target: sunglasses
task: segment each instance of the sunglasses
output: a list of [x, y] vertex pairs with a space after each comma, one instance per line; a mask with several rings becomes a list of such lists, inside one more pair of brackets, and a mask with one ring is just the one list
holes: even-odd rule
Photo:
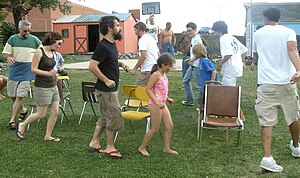
[[31, 32], [31, 30], [24, 30], [22, 29], [23, 32], [28, 33], [26, 32]]
[[58, 44], [60, 47], [62, 43], [60, 42], [58, 42]]

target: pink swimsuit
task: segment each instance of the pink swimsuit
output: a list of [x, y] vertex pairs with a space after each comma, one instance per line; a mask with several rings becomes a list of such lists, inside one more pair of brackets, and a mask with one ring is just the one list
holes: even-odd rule
[[[159, 103], [165, 104], [167, 100], [168, 92], [168, 79], [166, 75], [164, 75], [162, 76], [160, 72], [156, 71], [159, 73], [160, 77], [158, 81], [154, 86], [153, 89], [153, 93], [156, 97]], [[148, 104], [148, 106], [154, 105], [155, 103], [151, 98]]]

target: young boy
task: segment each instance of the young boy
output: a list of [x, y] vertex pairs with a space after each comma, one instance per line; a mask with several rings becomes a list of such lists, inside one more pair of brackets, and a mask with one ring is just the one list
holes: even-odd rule
[[62, 56], [59, 52], [55, 52], [55, 57], [56, 63], [55, 67], [54, 67], [56, 71], [57, 71], [60, 76], [66, 76], [69, 74], [64, 70], [63, 66], [64, 60]]

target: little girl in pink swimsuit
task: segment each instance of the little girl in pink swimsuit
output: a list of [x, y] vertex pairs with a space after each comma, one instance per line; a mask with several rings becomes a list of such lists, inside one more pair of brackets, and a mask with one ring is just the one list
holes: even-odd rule
[[160, 123], [163, 122], [165, 126], [164, 141], [164, 152], [174, 154], [178, 154], [178, 152], [170, 148], [171, 136], [172, 136], [173, 124], [171, 116], [168, 108], [165, 102], [169, 102], [171, 105], [174, 101], [170, 98], [168, 98], [168, 79], [165, 73], [167, 73], [171, 70], [173, 65], [176, 61], [168, 54], [163, 54], [157, 59], [157, 64], [153, 66], [150, 77], [147, 84], [147, 90], [146, 88], [147, 93], [151, 99], [148, 104], [149, 112], [150, 110], [151, 124], [151, 129], [145, 135], [142, 143], [138, 150], [142, 155], [146, 156], [150, 156], [150, 155], [146, 148], [149, 142], [155, 134], [159, 131]]

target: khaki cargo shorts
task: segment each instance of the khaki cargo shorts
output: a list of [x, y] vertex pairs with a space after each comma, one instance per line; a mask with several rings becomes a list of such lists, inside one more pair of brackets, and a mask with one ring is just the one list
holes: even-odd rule
[[118, 91], [114, 92], [103, 92], [99, 90], [96, 90], [95, 94], [97, 95], [99, 103], [100, 103], [100, 117], [97, 122], [98, 125], [105, 128], [109, 131], [115, 132], [122, 131], [124, 128], [124, 121], [122, 117], [121, 116], [121, 107], [118, 100]]
[[7, 87], [7, 95], [10, 97], [28, 97], [28, 94], [30, 90], [30, 81], [18, 81], [8, 80]]
[[258, 86], [257, 91], [257, 98], [255, 102], [255, 107], [259, 122], [260, 126], [274, 126], [278, 121], [278, 108], [281, 107], [284, 113], [286, 123], [289, 125], [294, 122], [298, 120], [298, 100], [297, 89], [296, 84], [289, 84], [277, 85], [267, 84], [263, 84]]

